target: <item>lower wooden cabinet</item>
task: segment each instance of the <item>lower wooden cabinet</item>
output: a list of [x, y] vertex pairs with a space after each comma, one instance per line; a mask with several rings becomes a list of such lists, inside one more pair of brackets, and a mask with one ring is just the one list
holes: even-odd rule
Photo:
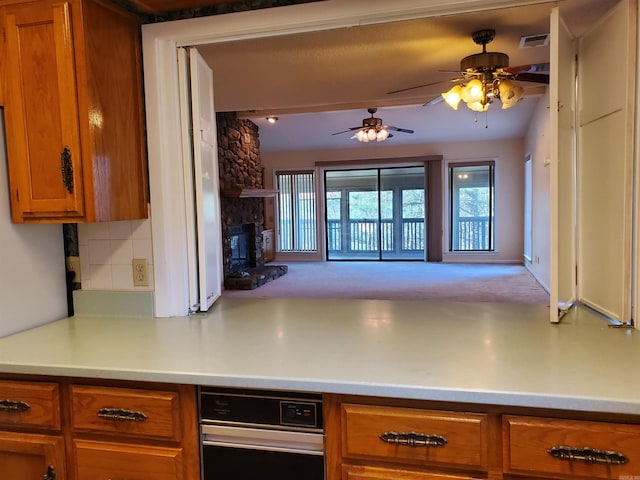
[[449, 474], [444, 474], [414, 471], [403, 470], [362, 466], [345, 466], [342, 470], [344, 480], [480, 480], [485, 477], [465, 476]]
[[640, 425], [520, 416], [505, 416], [503, 420], [504, 426], [504, 470], [510, 473], [553, 477], [559, 477], [618, 480], [623, 479], [635, 480], [640, 478]]
[[124, 479], [131, 480], [185, 480], [183, 452], [181, 448], [159, 447], [118, 443], [97, 442], [77, 440], [74, 444], [74, 454], [76, 478], [82, 480]]
[[324, 395], [327, 462], [327, 480], [636, 480], [640, 479], [640, 415], [617, 415], [489, 405], [448, 403], [339, 395]]
[[63, 480], [67, 478], [65, 465], [64, 440], [62, 436], [45, 435], [28, 433], [0, 432], [0, 478], [10, 480]]
[[0, 480], [200, 480], [200, 453], [196, 392], [195, 386], [94, 380], [88, 379], [78, 383], [66, 378], [40, 378], [32, 381], [24, 377], [0, 378]]

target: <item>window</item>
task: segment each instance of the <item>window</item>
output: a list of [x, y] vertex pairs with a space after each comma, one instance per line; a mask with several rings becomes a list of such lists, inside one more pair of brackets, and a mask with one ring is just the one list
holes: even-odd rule
[[494, 207], [494, 162], [480, 164], [459, 164], [451, 165], [449, 169], [450, 191], [450, 251], [490, 251], [494, 250], [493, 239]]
[[313, 171], [297, 171], [295, 172], [276, 172], [276, 181], [278, 192], [277, 198], [278, 202], [277, 210], [278, 214], [278, 251], [283, 252], [317, 252], [316, 217], [316, 205], [315, 176]]

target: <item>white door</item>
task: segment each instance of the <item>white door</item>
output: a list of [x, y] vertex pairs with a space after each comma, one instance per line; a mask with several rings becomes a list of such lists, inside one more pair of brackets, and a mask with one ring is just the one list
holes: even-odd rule
[[554, 7], [551, 12], [550, 23], [551, 42], [550, 51], [550, 131], [551, 135], [550, 192], [551, 211], [550, 240], [550, 321], [555, 323], [576, 302], [576, 247], [575, 232], [576, 210], [575, 169], [576, 162], [575, 151], [575, 99], [576, 95], [575, 78], [575, 42], [562, 19], [560, 7]]
[[211, 70], [194, 47], [179, 49], [178, 56], [179, 64], [181, 105], [185, 106], [181, 112], [186, 206], [188, 257], [188, 281], [190, 305], [190, 311], [207, 311], [221, 294], [223, 278], [222, 267], [222, 245], [216, 127], [213, 97], [213, 75]]
[[635, 76], [636, 72], [637, 4], [635, 0], [622, 0], [580, 39], [578, 51], [579, 60], [578, 161], [578, 282], [580, 301], [609, 317], [626, 323], [631, 321], [632, 235], [632, 221], [634, 129], [634, 110], [636, 91]]

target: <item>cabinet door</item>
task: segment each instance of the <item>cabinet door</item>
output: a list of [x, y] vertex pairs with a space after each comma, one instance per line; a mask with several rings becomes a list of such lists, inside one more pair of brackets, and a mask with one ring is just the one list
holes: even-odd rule
[[54, 3], [38, 2], [7, 8], [5, 18], [7, 44], [5, 107], [7, 147], [12, 200], [12, 220], [19, 223], [40, 217], [75, 217], [83, 215], [82, 179], [75, 67], [70, 2]]
[[102, 480], [106, 478], [134, 480], [180, 480], [184, 478], [182, 448], [171, 448], [75, 440], [76, 478], [84, 480]]
[[[64, 457], [64, 442], [62, 437], [55, 436], [0, 432], [0, 477], [4, 479], [39, 480], [53, 478], [57, 480], [66, 480]], [[48, 472], [55, 472], [55, 476], [46, 476]]]

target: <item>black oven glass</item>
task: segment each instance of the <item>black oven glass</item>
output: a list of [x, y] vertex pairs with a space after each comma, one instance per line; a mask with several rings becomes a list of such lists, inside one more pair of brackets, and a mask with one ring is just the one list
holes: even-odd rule
[[320, 455], [315, 455], [237, 448], [203, 445], [203, 464], [206, 480], [324, 480], [324, 457]]

